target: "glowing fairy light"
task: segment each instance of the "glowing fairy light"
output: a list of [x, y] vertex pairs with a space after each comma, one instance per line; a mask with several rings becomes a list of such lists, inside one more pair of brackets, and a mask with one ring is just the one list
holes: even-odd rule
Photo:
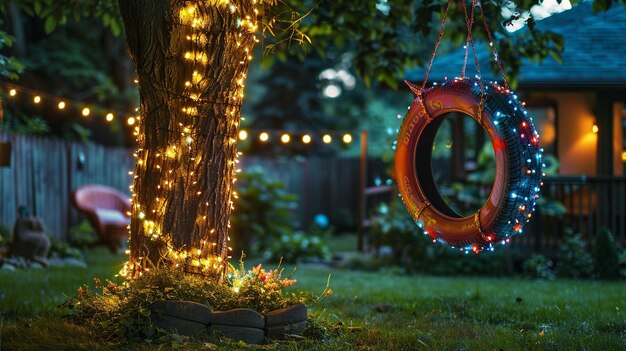
[[89, 116], [90, 114], [90, 109], [88, 107], [84, 107], [86, 108], [83, 108], [81, 114], [85, 117]]
[[127, 119], [127, 124], [132, 126], [133, 125], [134, 125], [136, 121], [134, 117], [133, 118], [132, 116]]
[[113, 121], [114, 117], [113, 113], [107, 113], [106, 118], [105, 116], [106, 120], [106, 121], [110, 122]]
[[67, 104], [63, 101], [60, 101], [57, 106], [59, 110], [61, 110], [65, 109], [66, 105]]
[[290, 142], [290, 136], [286, 133], [281, 136], [281, 142], [286, 144]]
[[312, 140], [310, 135], [306, 134], [302, 136], [302, 142], [305, 144], [309, 144], [311, 141]]
[[41, 101], [41, 97], [38, 95], [33, 98], [33, 102], [36, 104], [39, 104]]
[[13, 97], [16, 96], [17, 93], [16, 89], [10, 89], [9, 92], [9, 96]]
[[259, 136], [260, 141], [265, 142], [269, 140], [269, 134], [266, 132], [262, 132]]
[[347, 134], [344, 134], [342, 139], [344, 143], [348, 144], [352, 142], [352, 136], [350, 134], [346, 133]]
[[324, 136], [323, 134], [322, 141], [326, 144], [330, 144], [332, 142], [332, 138], [329, 134], [325, 134]]
[[248, 135], [247, 131], [243, 130], [242, 129], [239, 133], [239, 139], [243, 141], [247, 139], [248, 137]]

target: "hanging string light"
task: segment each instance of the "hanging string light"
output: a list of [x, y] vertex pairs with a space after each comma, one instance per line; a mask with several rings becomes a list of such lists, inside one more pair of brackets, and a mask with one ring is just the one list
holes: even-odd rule
[[[20, 95], [30, 96], [33, 104], [38, 105], [42, 104], [47, 101], [55, 105], [58, 110], [65, 111], [69, 109], [79, 110], [82, 117], [88, 117], [93, 113], [100, 114], [108, 122], [112, 122], [114, 118], [114, 111], [121, 115], [130, 115], [126, 112], [108, 109], [97, 105], [86, 104], [83, 102], [55, 96], [23, 87], [10, 85], [12, 86], [5, 86], [8, 92], [8, 97], [7, 101], [11, 101]], [[128, 124], [130, 125], [134, 124], [134, 122]]]
[[[289, 144], [295, 136], [302, 135], [299, 140], [304, 144], [309, 144], [313, 142], [312, 134], [317, 134], [316, 132], [300, 131], [287, 132], [279, 130], [260, 131], [256, 130], [245, 130], [241, 129], [239, 133], [239, 141], [247, 141], [250, 135], [258, 135], [258, 139], [262, 142], [269, 142], [274, 134], [282, 144]], [[350, 144], [353, 140], [353, 135], [350, 133], [334, 131], [326, 131], [321, 133], [320, 141], [325, 144], [330, 144], [334, 141], [333, 134], [344, 144]]]

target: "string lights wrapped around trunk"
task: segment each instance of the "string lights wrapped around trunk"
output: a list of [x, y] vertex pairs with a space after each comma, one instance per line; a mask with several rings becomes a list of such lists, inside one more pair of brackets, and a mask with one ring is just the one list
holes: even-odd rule
[[[422, 85], [417, 86], [407, 82], [416, 97], [402, 123], [396, 144], [395, 167], [397, 182], [403, 202], [419, 228], [435, 242], [447, 244], [462, 251], [478, 253], [484, 250], [493, 250], [498, 243], [504, 245], [510, 241], [510, 237], [522, 233], [524, 225], [529, 222], [539, 197], [542, 175], [542, 149], [539, 144], [539, 136], [523, 102], [510, 89], [480, 2], [472, 0], [472, 10], [469, 16], [465, 4], [461, 2], [468, 31], [465, 48], [465, 57], [460, 77], [433, 83], [431, 87], [426, 88], [428, 77], [445, 25], [446, 19], [452, 0], [449, 0], [442, 18], [441, 28]], [[490, 196], [480, 209], [470, 216], [462, 217], [448, 206], [439, 192], [433, 175], [431, 162], [433, 145], [437, 131], [448, 113], [461, 113], [471, 116], [487, 131], [494, 149], [496, 164], [496, 173]], [[476, 7], [479, 9], [494, 57], [503, 79], [503, 84], [481, 81], [479, 65], [471, 35]], [[472, 79], [464, 75], [470, 47], [473, 54], [478, 75]]]

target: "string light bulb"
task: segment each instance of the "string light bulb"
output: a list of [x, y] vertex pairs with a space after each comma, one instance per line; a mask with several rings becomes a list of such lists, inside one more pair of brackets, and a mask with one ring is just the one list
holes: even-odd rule
[[108, 122], [110, 122], [114, 119], [114, 115], [112, 113], [108, 113], [105, 117]]
[[58, 104], [58, 109], [61, 110], [65, 109], [66, 105], [67, 104], [63, 101], [60, 101]]
[[259, 135], [259, 139], [263, 142], [265, 142], [269, 140], [269, 134], [267, 132], [263, 132]]
[[344, 143], [348, 144], [352, 142], [352, 136], [348, 133], [347, 133], [343, 135], [343, 139], [342, 137]]
[[595, 134], [597, 134], [599, 130], [598, 126], [595, 120], [592, 126], [592, 132]]
[[307, 134], [304, 134], [302, 138], [302, 142], [305, 144], [309, 144], [311, 141], [311, 136]]
[[332, 142], [332, 138], [329, 134], [325, 134], [324, 136], [323, 134], [322, 141], [326, 144], [330, 144]]
[[82, 109], [82, 115], [85, 117], [89, 116], [90, 112], [90, 109], [87, 107], [86, 107]]
[[289, 143], [290, 139], [290, 136], [286, 133], [281, 136], [281, 142], [287, 144], [285, 143]]
[[33, 99], [33, 101], [35, 104], [39, 104], [41, 101], [41, 97], [37, 95], [37, 97], [36, 95]]
[[134, 125], [136, 121], [134, 117], [132, 117], [132, 116], [127, 119], [127, 124], [130, 125]]
[[16, 89], [10, 89], [9, 92], [9, 96], [14, 97], [12, 96], [16, 96], [17, 92]]
[[248, 134], [247, 131], [243, 130], [242, 129], [239, 133], [239, 139], [242, 140], [242, 141], [247, 139], [248, 138]]

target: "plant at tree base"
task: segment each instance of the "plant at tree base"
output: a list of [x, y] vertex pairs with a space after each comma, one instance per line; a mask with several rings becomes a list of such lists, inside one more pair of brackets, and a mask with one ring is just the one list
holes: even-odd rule
[[594, 275], [602, 279], [612, 279], [619, 276], [619, 252], [615, 241], [611, 232], [608, 228], [601, 228], [596, 235], [593, 246], [593, 251], [592, 249]]
[[586, 250], [584, 241], [579, 233], [574, 233], [571, 228], [566, 228], [564, 231], [562, 240], [559, 246], [558, 255], [558, 259], [556, 267], [556, 272], [559, 277], [578, 278], [582, 278], [589, 277], [593, 270], [593, 261], [591, 256]]
[[525, 273], [529, 276], [533, 278], [552, 280], [555, 278], [555, 275], [553, 267], [553, 263], [551, 260], [540, 254], [534, 254], [523, 263], [523, 269]]
[[[161, 338], [167, 338], [166, 334], [154, 327], [150, 321], [151, 312], [150, 307], [153, 302], [160, 300], [176, 300], [191, 301], [207, 305], [212, 309], [218, 311], [225, 311], [237, 308], [248, 308], [264, 313], [299, 303], [316, 303], [332, 293], [328, 285], [318, 297], [306, 292], [284, 289], [296, 283], [290, 276], [283, 277], [283, 269], [279, 267], [275, 269], [266, 271], [261, 265], [247, 271], [241, 262], [240, 268], [230, 267], [225, 284], [216, 284], [200, 275], [186, 274], [178, 270], [162, 269], [146, 272], [141, 279], [127, 281], [121, 284], [107, 280], [103, 282], [94, 277], [94, 288], [87, 285], [78, 288], [77, 295], [69, 298], [62, 306], [68, 309], [72, 318], [79, 323], [85, 323], [98, 331], [98, 337], [105, 339], [114, 339], [125, 338], [129, 340], [141, 340], [146, 339], [157, 341]], [[312, 328], [318, 323], [310, 320]]]

